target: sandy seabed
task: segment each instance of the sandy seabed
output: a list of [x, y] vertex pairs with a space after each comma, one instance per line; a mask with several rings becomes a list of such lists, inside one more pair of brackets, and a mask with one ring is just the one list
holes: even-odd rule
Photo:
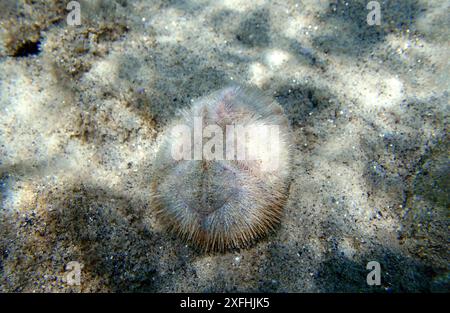
[[[81, 1], [81, 26], [68, 26], [66, 1], [7, 1], [0, 1], [0, 217], [0, 291], [53, 292], [145, 291], [150, 292], [362, 292], [449, 291], [449, 142], [448, 138], [450, 33], [450, 1], [426, 0], [380, 1], [381, 25], [367, 25], [366, 1], [218, 1], [196, 0], [174, 1]], [[154, 217], [150, 205], [150, 180], [159, 137], [180, 109], [189, 107], [194, 99], [231, 84], [253, 85], [272, 95], [284, 109], [291, 125], [293, 140], [292, 169], [289, 197], [279, 229], [250, 248], [223, 253], [202, 253], [167, 233]], [[65, 281], [66, 265], [73, 261], [81, 264], [81, 286], [71, 286]], [[366, 263], [377, 260], [381, 266], [381, 286], [368, 286]]]

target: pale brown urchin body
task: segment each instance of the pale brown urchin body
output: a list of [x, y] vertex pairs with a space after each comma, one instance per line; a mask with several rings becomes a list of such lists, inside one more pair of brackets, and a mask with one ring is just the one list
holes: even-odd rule
[[[232, 248], [246, 247], [257, 239], [265, 235], [279, 223], [287, 196], [289, 169], [289, 126], [281, 107], [270, 97], [264, 95], [256, 90], [239, 87], [227, 87], [195, 102], [190, 110], [183, 112], [181, 119], [177, 120], [164, 135], [154, 166], [154, 175], [152, 179], [152, 205], [160, 221], [171, 231], [206, 251], [222, 251]], [[202, 126], [217, 125], [223, 130], [224, 141], [229, 140], [234, 145], [238, 139], [228, 136], [226, 125], [262, 126], [275, 124], [279, 132], [277, 136], [267, 136], [251, 133], [246, 137], [249, 150], [261, 151], [261, 159], [239, 159], [237, 152], [230, 149], [233, 159], [228, 158], [208, 160], [202, 155], [201, 159], [187, 160], [174, 158], [173, 149], [183, 143], [172, 131], [176, 125], [184, 125], [195, 133], [195, 117], [202, 122]], [[210, 150], [223, 149], [223, 155], [228, 156], [225, 147], [216, 146]], [[211, 137], [202, 139], [203, 146], [213, 136], [210, 132]], [[195, 149], [195, 141], [189, 142], [189, 148]], [[278, 147], [271, 150], [263, 150], [268, 147]], [[236, 138], [241, 134], [236, 131]]]

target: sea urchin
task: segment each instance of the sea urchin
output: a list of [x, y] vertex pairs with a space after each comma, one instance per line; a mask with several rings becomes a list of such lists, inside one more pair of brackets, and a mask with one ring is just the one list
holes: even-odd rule
[[207, 251], [221, 251], [229, 249], [246, 247], [257, 239], [265, 235], [279, 223], [287, 196], [287, 184], [289, 172], [289, 126], [282, 109], [272, 98], [254, 89], [234, 86], [222, 89], [196, 101], [190, 109], [182, 112], [180, 119], [173, 123], [163, 135], [154, 166], [152, 181], [152, 205], [159, 220], [170, 230], [184, 239]]

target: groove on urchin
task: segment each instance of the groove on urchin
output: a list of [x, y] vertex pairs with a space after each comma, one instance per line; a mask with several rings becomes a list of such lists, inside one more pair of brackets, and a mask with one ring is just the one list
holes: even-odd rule
[[[174, 122], [162, 136], [161, 145], [154, 163], [152, 182], [152, 205], [157, 217], [166, 228], [180, 237], [206, 251], [222, 251], [233, 248], [242, 248], [248, 246], [271, 231], [280, 223], [287, 194], [287, 185], [289, 173], [289, 153], [290, 143], [288, 122], [281, 107], [270, 97], [255, 89], [233, 86], [222, 89], [195, 101], [190, 109], [183, 111], [181, 117]], [[171, 132], [178, 125], [184, 125], [195, 134], [196, 120], [201, 119], [203, 127], [210, 125], [218, 125], [223, 133], [213, 135], [226, 137], [226, 125], [242, 125], [246, 127], [277, 126], [277, 137], [256, 135], [246, 139], [252, 149], [264, 151], [264, 161], [257, 159], [176, 159], [173, 155], [174, 148], [180, 143], [180, 139]], [[203, 144], [213, 137], [201, 138]], [[216, 150], [220, 153], [220, 145], [213, 145]], [[195, 149], [194, 143], [189, 143], [188, 148]], [[238, 141], [233, 138], [232, 144]], [[273, 169], [269, 166], [276, 163]]]

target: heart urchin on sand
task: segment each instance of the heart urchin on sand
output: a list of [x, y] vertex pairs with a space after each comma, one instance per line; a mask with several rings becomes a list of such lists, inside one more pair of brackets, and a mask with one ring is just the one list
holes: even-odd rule
[[196, 101], [190, 110], [182, 111], [182, 116], [164, 132], [154, 166], [152, 181], [152, 205], [157, 217], [165, 227], [185, 240], [206, 251], [222, 251], [232, 248], [246, 247], [272, 230], [280, 221], [288, 190], [290, 137], [288, 121], [284, 115], [281, 107], [270, 97], [264, 95], [257, 90], [239, 87], [228, 87]]

